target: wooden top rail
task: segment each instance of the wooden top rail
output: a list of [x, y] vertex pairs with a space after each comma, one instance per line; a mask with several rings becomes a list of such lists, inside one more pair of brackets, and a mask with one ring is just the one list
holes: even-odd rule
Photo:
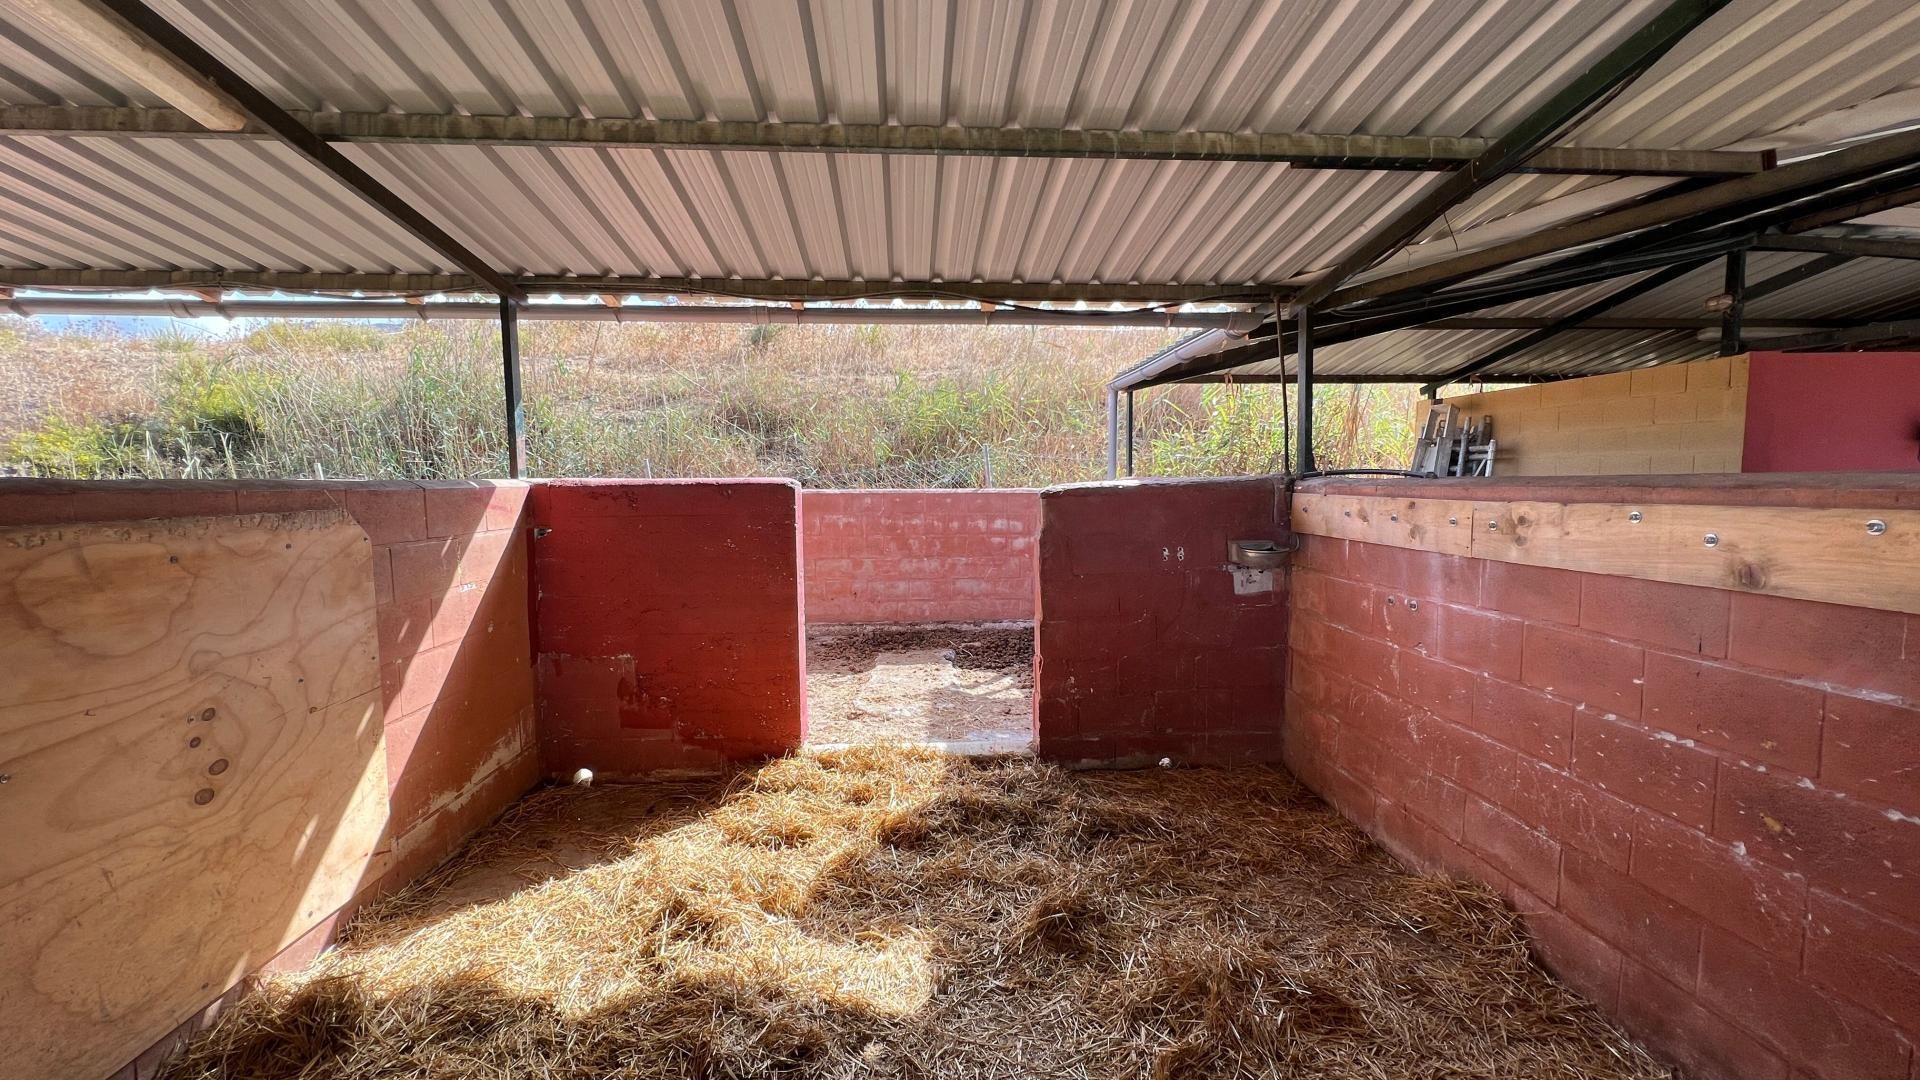
[[[1289, 515], [1294, 532], [1476, 558], [1773, 595], [1920, 614], [1920, 508], [1689, 503], [1650, 498], [1607, 501], [1478, 500], [1295, 490]], [[1435, 493], [1465, 493], [1472, 488], [1455, 486]]]

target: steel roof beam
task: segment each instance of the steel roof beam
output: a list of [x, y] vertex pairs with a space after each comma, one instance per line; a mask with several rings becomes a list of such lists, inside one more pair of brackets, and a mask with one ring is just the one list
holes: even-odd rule
[[[1679, 249], [1647, 252], [1610, 261], [1571, 266], [1551, 274], [1537, 274], [1493, 283], [1457, 293], [1434, 293], [1398, 310], [1365, 310], [1356, 314], [1330, 313], [1321, 343], [1334, 344], [1422, 326], [1443, 319], [1464, 316], [1496, 305], [1531, 299], [1583, 285], [1662, 268], [1674, 262], [1710, 259], [1746, 242], [1742, 237]], [[1182, 362], [1195, 367], [1168, 368], [1130, 384], [1116, 380], [1118, 388], [1136, 388], [1179, 381], [1271, 358], [1250, 346], [1193, 357]], [[1251, 334], [1270, 341], [1274, 332], [1271, 321]], [[1148, 367], [1153, 358], [1136, 367]], [[1117, 380], [1129, 378], [1125, 372]]]
[[234, 103], [255, 124], [268, 131], [429, 246], [474, 277], [501, 298], [524, 303], [526, 291], [319, 136], [141, 0], [86, 0], [114, 13], [161, 52], [205, 80]]
[[[1419, 384], [1429, 376], [1415, 373], [1386, 374], [1378, 373], [1316, 374], [1313, 380], [1315, 385], [1382, 384]], [[1258, 384], [1295, 383], [1295, 376], [1274, 374], [1237, 375], [1230, 373], [1217, 373], [1178, 380], [1165, 385], [1209, 383]], [[1527, 384], [1561, 381], [1604, 372], [1583, 371], [1575, 373], [1519, 373], [1488, 376], [1485, 381]]]
[[1335, 266], [1297, 294], [1295, 304], [1316, 308], [1350, 278], [1412, 241], [1449, 211], [1503, 176], [1512, 173], [1562, 131], [1591, 114], [1615, 92], [1641, 75], [1692, 31], [1725, 6], [1728, 0], [1672, 0], [1651, 20], [1492, 143], [1466, 167], [1455, 172], [1369, 234]]
[[1708, 260], [1696, 260], [1674, 264], [1634, 282], [1555, 321], [1549, 325], [1493, 350], [1482, 357], [1434, 378], [1423, 386], [1422, 392], [1432, 396], [1442, 385], [1458, 382], [1495, 367], [1504, 362], [1541, 345], [1563, 331], [1667, 285], [1706, 264]]
[[[1339, 290], [1329, 297], [1328, 306], [1336, 307], [1401, 295], [1410, 296], [1482, 273], [1607, 240], [1659, 229], [1689, 230], [1716, 227], [1754, 215], [1775, 212], [1828, 191], [1855, 186], [1909, 184], [1920, 171], [1920, 131], [1907, 131], [1864, 142], [1821, 157], [1786, 164], [1761, 174], [1727, 180], [1548, 228], [1528, 235]], [[1602, 248], [1567, 261], [1618, 253]], [[1622, 244], [1636, 244], [1648, 238], [1635, 236]]]
[[1823, 227], [1840, 224], [1860, 218], [1920, 202], [1920, 184], [1878, 194], [1797, 217], [1786, 222], [1781, 227], [1781, 231], [1787, 233], [1800, 233]]
[[[1821, 257], [1783, 271], [1746, 286], [1744, 290], [1744, 300], [1748, 303], [1799, 284], [1814, 277], [1853, 262], [1854, 256], [1846, 254], [1828, 254]], [[1742, 319], [1749, 326], [1758, 326], [1756, 320]]]
[[[1722, 321], [1718, 318], [1665, 318], [1624, 316], [1591, 318], [1577, 325], [1563, 328], [1568, 332], [1638, 330], [1693, 330], [1717, 328]], [[1422, 323], [1408, 329], [1435, 330], [1532, 330], [1545, 328], [1561, 321], [1548, 317], [1454, 317]], [[1855, 325], [1857, 320], [1824, 319], [1748, 318], [1743, 321], [1749, 329], [1835, 329]], [[1750, 287], [1749, 300], [1754, 295]]]
[[[288, 115], [328, 142], [403, 144], [781, 151], [921, 155], [1272, 163], [1311, 169], [1443, 172], [1461, 169], [1485, 152], [1491, 139], [1299, 133], [1265, 134], [1207, 131], [1155, 131], [850, 124], [287, 111]], [[1718, 177], [1756, 173], [1773, 166], [1772, 152], [1548, 146], [1524, 162], [1515, 171], [1572, 175]], [[95, 106], [0, 105], [0, 130], [11, 134], [112, 135], [128, 137], [261, 137], [266, 131], [210, 132], [176, 109]]]
[[1901, 259], [1920, 259], [1920, 238], [1893, 239], [1889, 238], [1848, 236], [1842, 237], [1791, 235], [1762, 235], [1752, 246], [1757, 250], [1826, 253], [1851, 258], [1863, 257]]
[[[988, 310], [970, 307], [915, 308], [875, 307], [804, 307], [797, 310], [784, 305], [630, 304], [532, 303], [518, 307], [518, 318], [528, 320], [671, 324], [860, 325], [1042, 326], [1243, 329], [1261, 318], [1249, 312], [1109, 311], [1011, 307]], [[129, 299], [18, 297], [0, 300], [0, 312], [24, 316], [235, 318], [444, 320], [495, 320], [500, 314], [495, 303], [470, 302], [403, 303], [392, 300], [291, 301], [244, 298], [202, 300], [133, 298]]]
[[1909, 317], [1860, 325], [1839, 330], [1786, 337], [1769, 338], [1763, 343], [1767, 351], [1788, 351], [1832, 348], [1903, 341], [1920, 337], [1920, 318]]
[[[1273, 297], [1271, 289], [1242, 285], [1204, 285], [1079, 283], [879, 281], [632, 277], [596, 278], [522, 276], [511, 280], [525, 292], [538, 295], [700, 295], [776, 301], [821, 301], [869, 298], [926, 298], [981, 302], [1059, 302], [1178, 304], [1207, 302], [1266, 303]], [[160, 288], [243, 288], [301, 293], [366, 293], [414, 295], [493, 291], [490, 285], [468, 275], [217, 270], [192, 271], [31, 268], [0, 268], [0, 285], [32, 289], [106, 291]]]

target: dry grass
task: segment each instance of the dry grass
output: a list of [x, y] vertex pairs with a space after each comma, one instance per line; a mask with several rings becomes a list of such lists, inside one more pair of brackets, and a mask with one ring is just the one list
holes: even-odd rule
[[962, 760], [919, 749], [868, 748], [777, 761], [718, 784], [551, 790], [536, 794], [422, 886], [360, 916], [345, 945], [301, 972], [267, 981], [167, 1067], [164, 1077], [1280, 1077], [1657, 1077], [1670, 1075], [1532, 963], [1516, 917], [1484, 888], [1407, 874], [1282, 773], [1261, 769], [1070, 775], [1023, 758]]
[[[814, 486], [1040, 486], [1104, 476], [1106, 380], [1180, 336], [1169, 331], [1092, 328], [855, 326], [772, 327], [530, 322], [522, 329], [529, 450], [536, 474], [554, 476], [789, 476]], [[505, 460], [496, 330], [486, 323], [412, 324], [396, 330], [349, 322], [275, 322], [222, 334], [190, 327], [159, 337], [128, 337], [101, 329], [52, 333], [15, 320], [0, 326], [0, 471], [68, 477], [295, 476], [430, 478], [500, 475]], [[1283, 388], [1171, 386], [1141, 394], [1137, 403], [1139, 470], [1157, 475], [1242, 475], [1274, 472], [1286, 461]], [[1316, 412], [1323, 464], [1402, 464], [1411, 448], [1412, 387], [1324, 388]]]

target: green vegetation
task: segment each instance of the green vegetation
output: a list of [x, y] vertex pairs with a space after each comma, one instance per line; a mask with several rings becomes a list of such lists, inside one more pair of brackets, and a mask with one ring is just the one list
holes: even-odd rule
[[[1031, 486], [1094, 479], [1105, 473], [1104, 380], [1174, 339], [1160, 331], [1023, 328], [692, 326], [532, 323], [523, 326], [527, 434], [532, 471], [551, 476], [781, 475], [815, 486], [973, 486]], [[483, 323], [412, 324], [400, 329], [341, 322], [280, 322], [225, 336], [178, 330], [152, 338], [46, 331], [17, 323], [0, 330], [0, 390], [13, 412], [0, 412], [0, 472], [61, 477], [287, 477], [452, 478], [503, 474], [505, 466], [497, 329]], [[1286, 390], [1266, 385], [1170, 388], [1139, 394], [1136, 468], [1143, 475], [1228, 475], [1279, 471], [1286, 466]], [[1409, 456], [1413, 393], [1405, 387], [1327, 387], [1316, 397], [1316, 445], [1324, 465], [1400, 466]]]

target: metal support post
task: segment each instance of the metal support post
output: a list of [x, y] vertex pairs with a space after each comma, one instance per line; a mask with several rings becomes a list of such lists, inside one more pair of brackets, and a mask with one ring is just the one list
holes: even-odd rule
[[518, 305], [514, 300], [504, 297], [499, 300], [508, 463], [508, 476], [513, 479], [523, 479], [526, 475], [526, 454], [518, 324]]

